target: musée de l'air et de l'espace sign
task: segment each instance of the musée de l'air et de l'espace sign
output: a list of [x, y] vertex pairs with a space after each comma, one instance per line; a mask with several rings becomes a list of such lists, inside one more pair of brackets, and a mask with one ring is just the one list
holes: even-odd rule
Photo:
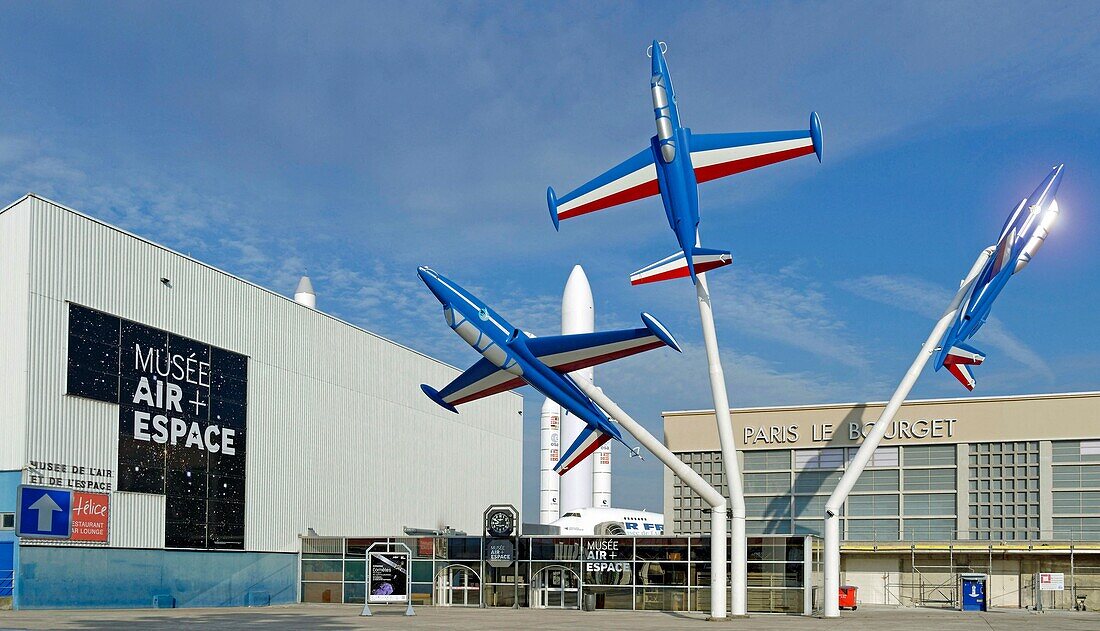
[[117, 490], [165, 495], [166, 499], [165, 546], [177, 548], [244, 549], [245, 465], [247, 418], [247, 357], [162, 330], [70, 303], [67, 393], [119, 406]]

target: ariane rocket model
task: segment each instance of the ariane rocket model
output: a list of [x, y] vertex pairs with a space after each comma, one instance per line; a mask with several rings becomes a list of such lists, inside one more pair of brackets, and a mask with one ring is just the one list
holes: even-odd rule
[[681, 251], [633, 273], [630, 278], [633, 285], [690, 276], [695, 283], [697, 274], [731, 264], [730, 252], [699, 247], [697, 238], [699, 219], [698, 184], [797, 157], [816, 154], [820, 162], [822, 151], [822, 133], [817, 113], [810, 114], [809, 130], [718, 134], [696, 134], [681, 125], [676, 96], [664, 57], [663, 44], [654, 40], [650, 50], [652, 60], [651, 93], [657, 133], [645, 149], [582, 186], [559, 198], [551, 187], [546, 191], [549, 210], [556, 229], [562, 220], [660, 194], [669, 224], [676, 236]]
[[976, 384], [968, 366], [983, 364], [985, 356], [982, 352], [964, 342], [974, 336], [987, 319], [993, 303], [1011, 277], [1025, 267], [1043, 244], [1051, 227], [1059, 212], [1056, 196], [1065, 164], [1060, 164], [1054, 167], [1035, 191], [1019, 203], [1007, 218], [992, 254], [979, 273], [958, 311], [957, 319], [942, 339], [936, 359], [935, 369], [945, 368], [969, 390], [973, 390]]
[[536, 337], [514, 327], [484, 303], [455, 283], [426, 267], [420, 267], [417, 274], [442, 304], [446, 322], [459, 336], [484, 357], [439, 391], [427, 385], [420, 386], [426, 395], [445, 409], [458, 413], [454, 406], [528, 384], [586, 423], [586, 427], [561, 457], [554, 469], [560, 476], [612, 438], [626, 444], [617, 426], [580, 390], [567, 373], [665, 346], [680, 350], [672, 335], [652, 315], [641, 313], [644, 328], [582, 334]]

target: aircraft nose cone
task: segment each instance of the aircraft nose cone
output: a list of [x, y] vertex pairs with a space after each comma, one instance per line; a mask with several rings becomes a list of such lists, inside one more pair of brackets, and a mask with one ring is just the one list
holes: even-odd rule
[[666, 66], [663, 54], [662, 48], [664, 45], [654, 38], [651, 45], [651, 49], [650, 53], [652, 61], [652, 75], [664, 75], [666, 72]]

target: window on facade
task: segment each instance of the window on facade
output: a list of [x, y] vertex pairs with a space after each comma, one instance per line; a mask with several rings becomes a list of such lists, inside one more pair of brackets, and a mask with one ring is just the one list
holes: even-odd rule
[[1075, 492], [1053, 492], [1053, 514], [1091, 514], [1100, 513], [1100, 491], [1079, 491]]
[[1052, 458], [1054, 463], [1065, 462], [1100, 462], [1100, 440], [1094, 440], [1090, 441], [1059, 441], [1052, 443]]
[[776, 450], [772, 451], [744, 451], [744, 471], [772, 470], [789, 470], [791, 462], [791, 452], [788, 450]]
[[794, 521], [794, 534], [812, 534], [822, 536], [824, 532], [824, 522], [822, 518], [819, 518], [814, 520], [807, 519]]
[[[878, 447], [873, 452], [866, 466], [871, 467], [883, 467], [898, 466], [899, 462], [899, 447]], [[855, 456], [858, 450], [857, 448], [848, 448], [848, 461], [850, 462]]]
[[[906, 469], [904, 473], [905, 490], [955, 490], [956, 484], [956, 471], [952, 469], [918, 469], [914, 470]], [[976, 487], [978, 480], [973, 480]]]
[[932, 445], [930, 446], [907, 446], [903, 448], [904, 466], [955, 465], [956, 447], [953, 445]]
[[1081, 488], [1100, 487], [1100, 466], [1092, 465], [1066, 465], [1053, 467], [1052, 483], [1054, 488]]
[[14, 513], [0, 513], [0, 530], [9, 530], [14, 529]]
[[789, 520], [751, 520], [746, 520], [746, 533], [750, 535], [757, 534], [790, 534], [791, 527]]
[[823, 518], [826, 503], [828, 499], [829, 495], [818, 495], [816, 496], [796, 496], [794, 499], [794, 515], [797, 519], [798, 517], [807, 518], [811, 517], [816, 518]]
[[747, 473], [743, 475], [744, 492], [748, 493], [785, 493], [789, 491], [791, 484], [790, 472], [779, 472], [777, 473]]
[[800, 471], [794, 474], [793, 490], [797, 493], [831, 493], [842, 476], [841, 472]]
[[801, 450], [795, 451], [795, 469], [841, 469], [845, 463], [845, 450], [842, 448], [833, 448], [831, 449], [823, 449]]
[[853, 486], [853, 491], [895, 491], [899, 489], [899, 472], [896, 470], [868, 470], [863, 473]]
[[895, 519], [848, 519], [848, 539], [855, 541], [899, 541], [899, 520]]
[[954, 493], [922, 494], [905, 494], [904, 499], [904, 512], [906, 516], [954, 515], [956, 511], [956, 498]]
[[785, 496], [767, 497], [749, 497], [745, 499], [747, 517], [760, 517], [772, 519], [782, 519], [790, 517], [791, 503], [790, 496], [784, 495]]
[[943, 541], [956, 539], [955, 528], [956, 523], [954, 519], [910, 519], [906, 518], [904, 527], [905, 533], [904, 539], [908, 541]]
[[1082, 540], [1091, 541], [1100, 540], [1100, 517], [1054, 517], [1053, 522], [1055, 538], [1076, 541]]
[[850, 516], [896, 516], [900, 513], [898, 495], [853, 495], [848, 498], [847, 503]]

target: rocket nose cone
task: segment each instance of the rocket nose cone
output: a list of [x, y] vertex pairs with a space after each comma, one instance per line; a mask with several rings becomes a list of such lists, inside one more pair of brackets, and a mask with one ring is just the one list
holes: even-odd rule
[[592, 293], [590, 283], [583, 269], [580, 265], [575, 265], [568, 278], [563, 295], [563, 302], [570, 303], [580, 303], [588, 305], [592, 305]]

